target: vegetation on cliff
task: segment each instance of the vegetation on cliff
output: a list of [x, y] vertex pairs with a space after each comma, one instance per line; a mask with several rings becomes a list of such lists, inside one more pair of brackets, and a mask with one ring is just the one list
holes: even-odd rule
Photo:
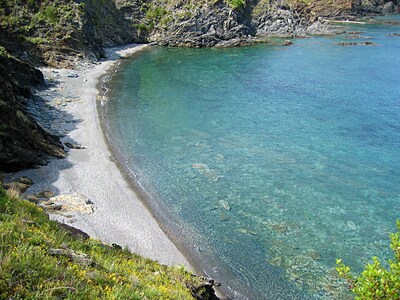
[[350, 288], [356, 296], [356, 299], [393, 300], [400, 298], [400, 220], [398, 220], [397, 225], [398, 231], [390, 235], [391, 242], [390, 247], [394, 252], [394, 256], [393, 260], [389, 260], [387, 263], [388, 268], [381, 264], [377, 257], [373, 257], [373, 263], [366, 265], [364, 270], [361, 274], [356, 276], [351, 273], [349, 267], [343, 263], [341, 259], [337, 259], [337, 270], [340, 276], [348, 282]]
[[80, 1], [68, 0], [42, 0], [38, 1], [0, 0], [0, 44], [14, 55], [36, 64], [44, 63], [52, 66], [61, 67], [73, 66], [77, 61], [86, 60], [94, 61], [104, 56], [103, 47], [125, 44], [131, 42], [151, 42], [164, 45], [185, 46], [197, 47], [202, 46], [218, 46], [240, 45], [240, 39], [245, 44], [249, 42], [249, 37], [262, 36], [273, 36], [288, 37], [303, 36], [307, 34], [307, 28], [320, 17], [348, 18], [349, 14], [360, 15], [366, 12], [383, 12], [387, 4], [391, 3], [387, 8], [394, 9], [397, 2], [388, 0], [337, 0], [333, 1], [321, 0], [199, 0], [157, 0], [141, 1], [119, 0], [84, 0]]
[[0, 44], [17, 56], [36, 64], [45, 63], [52, 66], [63, 67], [68, 67], [78, 60], [96, 60], [104, 55], [103, 47], [124, 44], [134, 41], [136, 32], [129, 21], [125, 19], [112, 1], [101, 1], [87, 0], [83, 1], [63, 0], [17, 1], [13, 0], [0, 0]]
[[57, 223], [49, 220], [42, 210], [30, 202], [16, 198], [12, 190], [8, 194], [0, 187], [0, 265], [0, 299], [52, 299], [56, 298], [87, 299], [193, 299], [190, 287], [200, 286], [201, 280], [180, 267], [169, 267], [131, 253], [118, 247], [105, 245], [96, 240], [83, 238], [78, 234], [66, 230]]

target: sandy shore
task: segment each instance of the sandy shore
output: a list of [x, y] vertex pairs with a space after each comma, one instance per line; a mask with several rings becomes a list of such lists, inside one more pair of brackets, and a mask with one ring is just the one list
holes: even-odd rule
[[38, 93], [44, 98], [47, 105], [59, 115], [59, 121], [55, 120], [51, 126], [56, 132], [65, 134], [62, 138], [63, 143], [80, 144], [86, 149], [68, 149], [68, 157], [62, 160], [52, 159], [48, 165], [40, 168], [11, 174], [13, 178], [24, 175], [33, 179], [35, 183], [27, 193], [33, 194], [47, 189], [58, 195], [81, 194], [93, 203], [94, 213], [69, 212], [68, 214], [56, 214], [52, 217], [82, 230], [91, 236], [110, 244], [115, 243], [124, 247], [128, 247], [131, 251], [169, 265], [184, 265], [189, 268], [188, 262], [162, 230], [138, 197], [125, 180], [116, 165], [112, 160], [101, 129], [96, 106], [98, 92], [96, 88], [100, 77], [121, 57], [130, 55], [143, 49], [145, 45], [131, 45], [122, 49], [108, 49], [109, 59], [100, 63], [84, 67], [80, 70], [65, 70], [46, 69], [42, 70], [49, 82], [54, 82], [53, 87]]

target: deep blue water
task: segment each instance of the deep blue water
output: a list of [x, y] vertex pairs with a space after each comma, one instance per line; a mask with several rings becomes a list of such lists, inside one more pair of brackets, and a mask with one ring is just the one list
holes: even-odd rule
[[[203, 258], [209, 274], [217, 279], [235, 298], [264, 299], [344, 299], [350, 296], [334, 272], [335, 258], [341, 258], [357, 272], [374, 256], [389, 258], [393, 254], [389, 248], [389, 233], [396, 231], [395, 222], [400, 216], [400, 38], [387, 34], [400, 31], [400, 26], [366, 26], [348, 27], [348, 31], [362, 31], [360, 38], [348, 38], [349, 34], [332, 37], [318, 37], [295, 40], [292, 47], [262, 45], [229, 49], [154, 48], [122, 65], [114, 77], [107, 107], [107, 122], [111, 132], [111, 143], [123, 154], [122, 163], [178, 224], [181, 239]], [[372, 46], [338, 46], [338, 41], [367, 41], [377, 43]]]

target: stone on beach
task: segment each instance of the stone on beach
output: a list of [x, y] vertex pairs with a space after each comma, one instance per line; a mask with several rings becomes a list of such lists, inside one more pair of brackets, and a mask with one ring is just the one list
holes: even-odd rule
[[13, 182], [7, 183], [3, 185], [5, 189], [10, 190], [15, 190], [19, 192], [20, 193], [25, 193], [29, 187], [33, 184], [33, 180], [28, 177], [24, 176], [17, 179]]
[[[92, 202], [84, 196], [80, 194], [76, 193], [77, 194], [65, 195], [61, 195], [50, 198], [49, 201], [50, 205], [57, 206], [59, 205], [62, 212], [78, 212], [84, 214], [92, 214], [94, 211], [94, 207]], [[44, 205], [47, 206], [49, 205]]]
[[48, 198], [48, 199], [55, 196], [54, 192], [45, 190], [43, 191], [42, 191], [36, 195], [37, 197], [42, 198]]
[[79, 78], [79, 74], [78, 74], [74, 72], [70, 72], [67, 76], [69, 78]]
[[74, 144], [67, 142], [66, 141], [65, 146], [69, 147], [67, 148], [76, 149], [84, 149], [86, 148], [82, 146], [77, 144]]

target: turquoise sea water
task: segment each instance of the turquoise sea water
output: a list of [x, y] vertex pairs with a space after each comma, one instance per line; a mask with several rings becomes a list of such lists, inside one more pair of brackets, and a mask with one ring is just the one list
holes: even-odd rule
[[[335, 258], [341, 258], [357, 272], [375, 255], [384, 258], [391, 257], [388, 234], [395, 231], [395, 222], [400, 216], [400, 37], [387, 35], [400, 30], [399, 26], [348, 27], [348, 31], [362, 31], [360, 38], [354, 38], [355, 34], [295, 40], [292, 47], [262, 45], [229, 49], [205, 49], [153, 48], [121, 66], [113, 79], [106, 109], [109, 137], [124, 166], [159, 205], [162, 214], [172, 219], [179, 233], [175, 235], [193, 255], [201, 258], [206, 273], [222, 282], [224, 291], [236, 299], [343, 299], [351, 297], [334, 272]], [[367, 41], [375, 42], [374, 46], [338, 46], [339, 41]]]

